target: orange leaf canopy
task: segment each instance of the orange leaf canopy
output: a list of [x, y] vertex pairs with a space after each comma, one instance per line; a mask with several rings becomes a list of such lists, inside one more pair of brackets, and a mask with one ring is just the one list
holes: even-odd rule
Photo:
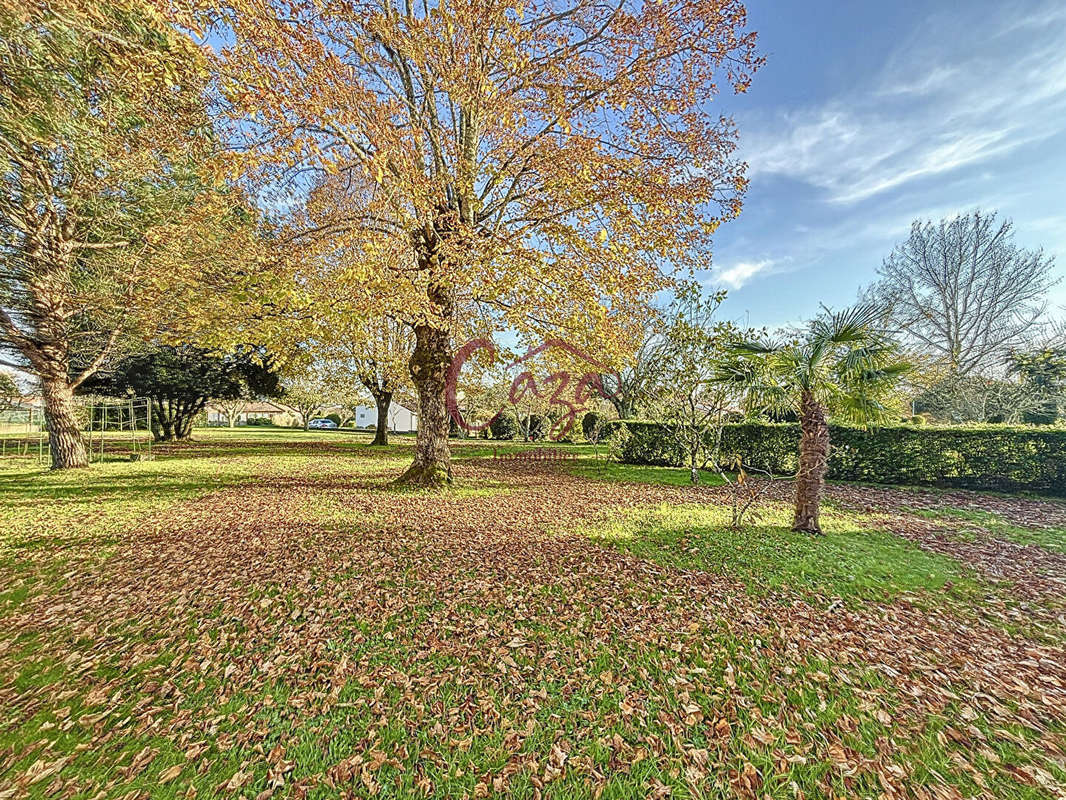
[[332, 279], [345, 281], [373, 313], [394, 313], [415, 324], [443, 325], [452, 305], [479, 308], [502, 325], [526, 330], [559, 326], [602, 343], [615, 344], [630, 312], [666, 283], [676, 269], [707, 265], [711, 233], [720, 222], [738, 214], [745, 185], [743, 166], [734, 159], [736, 128], [709, 110], [721, 83], [743, 92], [759, 63], [742, 4], [734, 0], [664, 0], [656, 2], [581, 0], [394, 2], [390, 0], [236, 0], [219, 22], [227, 45], [218, 53], [225, 92], [265, 194], [285, 217], [292, 243], [330, 265]]

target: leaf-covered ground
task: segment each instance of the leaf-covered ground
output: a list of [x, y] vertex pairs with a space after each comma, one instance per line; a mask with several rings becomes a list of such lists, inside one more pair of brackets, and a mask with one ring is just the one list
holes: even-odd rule
[[484, 446], [460, 445], [456, 487], [445, 494], [393, 490], [387, 484], [409, 457], [408, 444], [377, 451], [344, 434], [239, 437], [221, 433], [148, 462], [103, 464], [70, 476], [8, 466], [0, 471], [0, 797], [647, 797], [1061, 797], [1066, 789], [1066, 554], [1066, 506], [1048, 501], [877, 488], [831, 486], [825, 538], [815, 539], [787, 531], [787, 485], [777, 487], [757, 523], [740, 532], [727, 530], [720, 486], [680, 487], [661, 471], [617, 470], [593, 461], [494, 461]]

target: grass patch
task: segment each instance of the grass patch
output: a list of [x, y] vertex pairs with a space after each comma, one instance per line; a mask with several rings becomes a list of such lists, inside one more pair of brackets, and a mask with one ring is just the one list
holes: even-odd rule
[[[599, 460], [585, 458], [567, 466], [568, 471], [580, 477], [611, 482], [656, 484], [678, 486], [691, 486], [690, 471], [684, 468], [624, 464], [615, 461]], [[701, 486], [714, 486], [723, 484], [721, 477], [712, 471], [701, 470], [699, 476]]]
[[1051, 551], [1066, 554], [1066, 528], [1018, 526], [1005, 520], [998, 514], [980, 510], [943, 508], [934, 510], [924, 509], [909, 511], [915, 514], [938, 520], [963, 523], [958, 535], [973, 539], [978, 531], [987, 531], [991, 536], [1024, 545], [1035, 545]]
[[[269, 430], [200, 430], [197, 443], [162, 448], [153, 462], [103, 464], [64, 474], [21, 468], [0, 474], [0, 527], [8, 552], [0, 558], [0, 616], [11, 633], [0, 646], [0, 684], [9, 687], [0, 716], [0, 793], [21, 774], [57, 766], [42, 780], [17, 785], [13, 796], [147, 797], [306, 796], [625, 798], [669, 795], [675, 798], [883, 796], [877, 759], [926, 792], [954, 785], [963, 796], [1050, 797], [1008, 770], [1036, 765], [1062, 784], [1066, 775], [1030, 726], [988, 720], [964, 704], [926, 712], [915, 695], [897, 689], [898, 674], [831, 649], [804, 648], [776, 633], [774, 616], [789, 607], [728, 594], [760, 611], [760, 628], [739, 624], [731, 608], [721, 615], [691, 614], [670, 585], [653, 576], [617, 582], [612, 553], [595, 571], [552, 570], [569, 545], [582, 555], [594, 550], [583, 543], [522, 541], [520, 528], [484, 542], [446, 526], [452, 508], [485, 523], [475, 534], [496, 534], [526, 494], [516, 481], [496, 482], [488, 469], [442, 494], [386, 488], [411, 457], [410, 437], [373, 449], [364, 434]], [[583, 530], [589, 537], [644, 559], [684, 569], [730, 574], [757, 595], [789, 588], [819, 601], [980, 590], [964, 567], [876, 529], [861, 515], [826, 508], [822, 539], [790, 532], [788, 508], [774, 505], [749, 529], [730, 531], [725, 508], [665, 505], [638, 509]], [[116, 581], [121, 559], [100, 563], [124, 536], [136, 548], [148, 517], [175, 530], [178, 554], [128, 583]], [[559, 446], [586, 456], [563, 467], [598, 480], [687, 485], [686, 471], [592, 461], [581, 446]], [[142, 613], [121, 616], [122, 592], [160, 574], [185, 576]], [[239, 529], [260, 495], [271, 503], [245, 548], [217, 551], [203, 540], [231, 536], [228, 507]], [[201, 531], [178, 516], [207, 494], [232, 487], [242, 491], [213, 497], [219, 516], [192, 515]], [[457, 441], [455, 459], [491, 457], [493, 443]], [[579, 500], [609, 487], [561, 479]], [[115, 603], [83, 606], [77, 598], [110, 592]], [[508, 557], [524, 546], [533, 556], [508, 564]], [[1062, 736], [1064, 727], [1051, 719], [1045, 735]], [[988, 746], [958, 740], [962, 729]], [[972, 686], [958, 685], [958, 698], [971, 698]], [[514, 443], [508, 453], [542, 447]]]
[[887, 599], [905, 592], [942, 591], [947, 587], [954, 593], [975, 594], [980, 587], [967, 568], [950, 558], [927, 552], [885, 531], [871, 529], [861, 516], [828, 509], [823, 511], [822, 520], [825, 536], [818, 537], [789, 530], [790, 511], [780, 503], [763, 507], [759, 520], [738, 530], [731, 528], [728, 509], [717, 506], [664, 504], [654, 509], [641, 509], [583, 529], [584, 535], [642, 558], [682, 569], [703, 571], [735, 577], [755, 594], [790, 588], [809, 595], [849, 598]]

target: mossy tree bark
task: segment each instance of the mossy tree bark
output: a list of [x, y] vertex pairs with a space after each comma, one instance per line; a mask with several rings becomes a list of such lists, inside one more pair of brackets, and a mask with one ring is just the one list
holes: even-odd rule
[[397, 480], [397, 484], [427, 487], [438, 487], [449, 483], [452, 478], [448, 437], [449, 428], [446, 401], [446, 382], [452, 354], [449, 333], [434, 326], [423, 324], [415, 326], [416, 344], [410, 360], [410, 370], [419, 400], [419, 417], [414, 460], [410, 467]]
[[451, 332], [454, 309], [454, 296], [443, 277], [448, 273], [444, 251], [446, 241], [455, 234], [455, 211], [443, 208], [437, 219], [414, 233], [413, 242], [420, 271], [426, 274], [427, 310], [414, 326], [415, 344], [409, 363], [409, 371], [418, 397], [419, 413], [414, 462], [395, 482], [399, 485], [426, 487], [441, 487], [451, 482], [452, 476], [448, 438], [449, 432], [449, 416], [446, 399], [447, 381], [452, 359]]

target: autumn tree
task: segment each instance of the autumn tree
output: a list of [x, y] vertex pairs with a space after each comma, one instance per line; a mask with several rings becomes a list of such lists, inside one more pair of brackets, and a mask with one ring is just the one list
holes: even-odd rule
[[[393, 397], [410, 385], [408, 364], [414, 344], [411, 327], [393, 317], [383, 316], [368, 318], [359, 316], [357, 312], [343, 313], [344, 300], [331, 306], [332, 313], [325, 318], [320, 336], [325, 345], [323, 357], [327, 362], [325, 366], [338, 390], [353, 377], [356, 385], [369, 394], [375, 404], [377, 413], [375, 435], [372, 445], [387, 446], [389, 418]], [[350, 287], [338, 282], [340, 290], [346, 293], [350, 291]]]
[[389, 415], [394, 394], [409, 385], [409, 373], [407, 367], [413, 348], [413, 331], [404, 323], [389, 317], [383, 317], [366, 323], [361, 337], [353, 337], [350, 343], [350, 351], [355, 369], [360, 381], [375, 401], [377, 416], [377, 425], [372, 445], [388, 445]]
[[1028, 250], [1015, 244], [1011, 220], [997, 220], [997, 215], [977, 211], [938, 222], [914, 221], [909, 237], [898, 245], [878, 270], [879, 279], [867, 292], [867, 300], [879, 304], [886, 312], [887, 323], [913, 350], [932, 358], [956, 375], [1002, 371], [1008, 351], [1019, 348], [1044, 319], [1048, 289], [1054, 284], [1054, 261], [1041, 250]]
[[243, 392], [235, 398], [229, 399], [217, 399], [217, 405], [226, 414], [227, 425], [230, 429], [234, 429], [241, 413], [247, 408], [252, 399]]
[[324, 365], [313, 360], [306, 360], [287, 370], [283, 378], [281, 396], [284, 402], [297, 412], [303, 430], [307, 432], [311, 421], [324, 407], [333, 403], [338, 394], [336, 382], [329, 377], [328, 370]]
[[275, 0], [235, 0], [221, 17], [226, 45], [221, 52], [222, 86], [261, 178], [289, 196], [309, 199], [299, 235], [327, 239], [329, 249], [345, 248], [344, 239], [371, 242], [376, 256], [363, 262], [358, 285], [368, 290], [369, 312], [387, 314], [412, 325], [415, 343], [408, 367], [419, 401], [419, 428], [413, 463], [400, 481], [435, 485], [450, 479], [446, 393], [454, 317], [474, 306], [487, 310], [500, 328], [585, 332], [604, 354], [626, 350], [617, 323], [664, 284], [663, 270], [703, 263], [716, 225], [739, 214], [744, 167], [733, 156], [737, 134], [731, 121], [713, 113], [711, 103], [722, 84], [743, 92], [758, 61], [739, 0], [667, 0], [657, 3], [538, 0], [484, 0], [395, 4], [388, 0], [292, 3]]
[[53, 469], [87, 465], [85, 447], [73, 407], [73, 392], [107, 362], [125, 336], [155, 333], [169, 310], [194, 308], [189, 289], [201, 267], [194, 254], [212, 237], [213, 222], [227, 215], [226, 200], [211, 211], [212, 179], [201, 172], [213, 148], [202, 97], [208, 74], [198, 47], [137, 0], [113, 0], [95, 5], [66, 0], [0, 1], [0, 150], [4, 166], [0, 196], [0, 343], [10, 364], [35, 373], [41, 385]]

